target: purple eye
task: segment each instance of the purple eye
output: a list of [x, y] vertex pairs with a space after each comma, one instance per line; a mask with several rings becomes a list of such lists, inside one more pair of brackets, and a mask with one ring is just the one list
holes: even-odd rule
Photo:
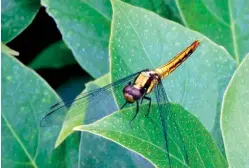
[[132, 88], [132, 86], [130, 85], [128, 85], [124, 87], [123, 91], [124, 93], [128, 93], [131, 92]]
[[132, 86], [132, 85], [128, 85], [124, 87], [123, 92], [125, 98], [129, 103], [133, 103], [135, 101], [140, 99], [144, 94], [144, 90], [140, 89], [138, 89]]
[[140, 90], [136, 89], [133, 89], [131, 93], [131, 94], [135, 100], [138, 100], [141, 96]]

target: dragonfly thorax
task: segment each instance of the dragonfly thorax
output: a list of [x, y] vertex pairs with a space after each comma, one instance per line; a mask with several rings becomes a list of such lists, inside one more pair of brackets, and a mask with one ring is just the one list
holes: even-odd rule
[[136, 79], [134, 83], [134, 87], [140, 88], [144, 88], [146, 90], [146, 94], [149, 94], [152, 90], [157, 84], [160, 77], [155, 71], [147, 71], [140, 73]]

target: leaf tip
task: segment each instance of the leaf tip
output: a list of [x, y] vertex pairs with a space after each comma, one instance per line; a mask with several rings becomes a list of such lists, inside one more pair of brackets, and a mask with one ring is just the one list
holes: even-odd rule
[[54, 144], [54, 148], [56, 148], [63, 142], [58, 138], [56, 141], [55, 146]]
[[205, 37], [202, 37], [197, 40], [199, 43], [203, 42], [204, 38]]
[[10, 55], [15, 56], [19, 56], [19, 52], [12, 49], [8, 47], [8, 46], [1, 42], [1, 47], [3, 52]]
[[82, 131], [83, 130], [83, 126], [77, 126], [72, 129], [75, 131]]

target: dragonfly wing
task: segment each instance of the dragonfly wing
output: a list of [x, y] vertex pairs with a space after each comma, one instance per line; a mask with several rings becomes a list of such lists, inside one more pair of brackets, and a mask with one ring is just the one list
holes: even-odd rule
[[167, 123], [166, 121], [168, 117], [168, 109], [166, 109], [165, 104], [169, 102], [168, 99], [167, 95], [162, 84], [161, 80], [160, 79], [154, 90], [156, 98], [156, 100], [158, 104], [158, 109], [160, 114], [160, 118], [163, 130], [164, 140], [165, 138], [165, 144], [167, 155], [168, 163], [171, 168], [170, 154], [169, 151], [169, 146], [168, 141], [169, 143], [167, 130], [168, 128]]
[[182, 160], [183, 163], [187, 166], [189, 162], [188, 161], [188, 155], [184, 141], [179, 125], [175, 118], [172, 114], [172, 110], [165, 90], [161, 81], [161, 79], [158, 84], [154, 90], [159, 110], [160, 114], [160, 118], [162, 126], [164, 138], [165, 140], [165, 147], [167, 152], [167, 156], [169, 167], [174, 167], [175, 164], [174, 159], [177, 158], [178, 160]]
[[[48, 111], [42, 119], [40, 125], [43, 126], [60, 125], [64, 122], [70, 122], [74, 120], [75, 118], [82, 117], [82, 113], [87, 109], [85, 108], [92, 109], [93, 109], [100, 105], [102, 101], [107, 101], [113, 98], [112, 90], [113, 91], [118, 91], [122, 96], [122, 91], [124, 86], [133, 81], [138, 74], [142, 72], [143, 71], [140, 71], [107, 85], [101, 88], [98, 88], [88, 92], [85, 92], [79, 95], [76, 99], [64, 101], [59, 102], [50, 107], [49, 111]], [[67, 113], [67, 108], [70, 107], [70, 112], [72, 108], [73, 113]]]

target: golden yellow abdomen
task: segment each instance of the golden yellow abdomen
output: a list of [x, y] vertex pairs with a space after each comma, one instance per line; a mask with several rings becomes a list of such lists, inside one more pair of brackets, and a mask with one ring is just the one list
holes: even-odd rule
[[172, 72], [188, 58], [195, 50], [198, 46], [199, 46], [200, 42], [198, 39], [197, 41], [195, 41], [188, 47], [183, 51], [176, 55], [175, 57], [165, 64], [153, 70], [161, 76], [161, 79], [163, 79], [165, 78]]

